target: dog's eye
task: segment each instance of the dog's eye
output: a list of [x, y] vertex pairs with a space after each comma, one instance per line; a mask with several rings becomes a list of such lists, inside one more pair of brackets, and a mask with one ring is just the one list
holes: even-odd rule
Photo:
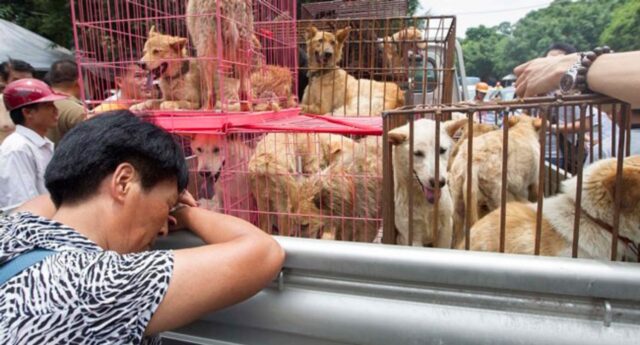
[[219, 153], [220, 149], [217, 147], [216, 146], [213, 150], [214, 155], [215, 154]]
[[324, 39], [322, 38], [317, 41], [320, 43], [324, 43]]
[[447, 149], [442, 147], [440, 147], [440, 154], [443, 154], [447, 152]]
[[201, 147], [197, 147], [196, 150], [198, 153], [203, 153], [203, 149]]
[[152, 52], [152, 54], [157, 55], [155, 54], [159, 54], [160, 51], [157, 49], [153, 49]]
[[417, 157], [423, 158], [424, 156], [424, 152], [420, 150], [414, 152], [414, 156]]

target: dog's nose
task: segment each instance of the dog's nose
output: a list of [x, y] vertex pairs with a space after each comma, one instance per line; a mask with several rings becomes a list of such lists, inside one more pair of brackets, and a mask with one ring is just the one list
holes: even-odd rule
[[[434, 178], [430, 178], [429, 180], [429, 184], [431, 188], [435, 188], [436, 184], [436, 180]], [[440, 188], [444, 187], [446, 183], [446, 181], [444, 178], [440, 178], [438, 182]]]
[[145, 62], [141, 61], [139, 61], [136, 63], [141, 69], [146, 70], [147, 68], [145, 67], [147, 67]]
[[327, 59], [332, 57], [333, 53], [331, 52], [324, 52], [324, 57], [327, 58]]
[[199, 174], [204, 177], [211, 177], [212, 173], [209, 171], [200, 171]]

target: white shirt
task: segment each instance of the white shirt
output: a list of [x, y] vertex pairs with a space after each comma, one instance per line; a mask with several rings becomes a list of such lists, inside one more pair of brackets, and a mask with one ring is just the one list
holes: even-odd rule
[[27, 127], [17, 125], [15, 132], [7, 137], [0, 146], [0, 208], [16, 206], [36, 196], [47, 193], [44, 182], [45, 170], [53, 155], [54, 145], [48, 138], [41, 136]]

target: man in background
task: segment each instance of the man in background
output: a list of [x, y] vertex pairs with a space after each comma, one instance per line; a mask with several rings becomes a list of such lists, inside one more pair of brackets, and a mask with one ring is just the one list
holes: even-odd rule
[[147, 82], [147, 77], [148, 73], [137, 64], [130, 64], [129, 66], [116, 69], [115, 84], [118, 90], [114, 96], [108, 98], [90, 112], [89, 117], [108, 111], [129, 109], [132, 105], [137, 104], [146, 100], [159, 99], [160, 97], [159, 91], [154, 85]]
[[53, 155], [54, 145], [45, 135], [47, 131], [57, 125], [58, 117], [58, 111], [53, 102], [66, 98], [66, 96], [57, 94], [45, 83], [37, 79], [27, 78], [12, 82], [6, 86], [3, 96], [4, 102], [10, 113], [11, 119], [16, 126], [15, 132], [8, 136], [0, 146], [0, 208], [11, 208], [39, 195], [47, 193], [44, 182], [45, 170]]
[[58, 110], [59, 116], [57, 126], [50, 129], [47, 133], [47, 137], [56, 144], [57, 144], [64, 135], [72, 128], [86, 119], [86, 113], [83, 105], [80, 99], [80, 89], [77, 65], [73, 60], [60, 60], [53, 63], [47, 77], [52, 89], [58, 94], [67, 95], [67, 99], [56, 101], [55, 105]]
[[0, 86], [3, 90], [0, 90], [0, 144], [15, 130], [15, 126], [11, 119], [3, 101], [2, 94], [6, 85], [16, 80], [27, 78], [33, 78], [34, 71], [35, 71], [33, 67], [25, 61], [10, 59], [0, 64]]

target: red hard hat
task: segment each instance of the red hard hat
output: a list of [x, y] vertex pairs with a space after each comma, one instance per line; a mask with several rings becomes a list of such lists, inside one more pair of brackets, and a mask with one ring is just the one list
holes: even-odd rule
[[10, 111], [25, 106], [40, 103], [51, 102], [68, 98], [68, 96], [55, 93], [47, 84], [39, 80], [30, 78], [16, 80], [6, 86], [3, 96], [5, 105], [8, 111]]

